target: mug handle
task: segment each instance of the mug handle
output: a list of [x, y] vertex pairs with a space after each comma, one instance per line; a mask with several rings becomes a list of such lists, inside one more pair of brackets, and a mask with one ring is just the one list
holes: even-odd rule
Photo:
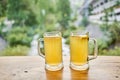
[[88, 60], [92, 60], [97, 58], [98, 51], [97, 40], [93, 38], [90, 38], [90, 41], [91, 39], [94, 43], [94, 55], [90, 57], [88, 57]]
[[38, 39], [38, 53], [41, 57], [45, 58], [45, 57], [41, 51], [40, 48], [40, 42], [44, 41], [43, 38], [39, 38], [41, 39]]

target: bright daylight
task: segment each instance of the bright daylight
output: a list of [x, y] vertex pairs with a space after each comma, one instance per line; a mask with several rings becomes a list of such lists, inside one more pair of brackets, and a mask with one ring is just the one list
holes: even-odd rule
[[120, 0], [0, 0], [0, 80], [120, 80]]

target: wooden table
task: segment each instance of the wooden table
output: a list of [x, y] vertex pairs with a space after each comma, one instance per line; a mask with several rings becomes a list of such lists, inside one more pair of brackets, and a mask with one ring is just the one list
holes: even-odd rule
[[90, 66], [90, 69], [87, 71], [76, 71], [69, 68], [69, 56], [64, 56], [64, 66], [63, 70], [57, 71], [56, 72], [46, 71], [44, 68], [44, 59], [43, 59], [39, 56], [24, 56], [18, 57], [20, 56], [14, 56], [16, 57], [10, 56], [12, 57], [0, 57], [0, 80], [120, 80], [120, 57], [116, 56], [100, 56], [96, 59], [89, 62]]

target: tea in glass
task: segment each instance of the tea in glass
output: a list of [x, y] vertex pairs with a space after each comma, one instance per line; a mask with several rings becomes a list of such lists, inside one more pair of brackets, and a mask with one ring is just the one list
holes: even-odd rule
[[87, 70], [89, 68], [88, 64], [88, 60], [91, 59], [96, 58], [97, 54], [96, 56], [97, 52], [97, 48], [96, 41], [95, 39], [91, 39], [95, 42], [95, 48], [94, 57], [90, 58], [88, 58], [88, 55], [89, 51], [88, 53], [89, 49], [88, 46], [89, 36], [88, 32], [85, 33], [81, 32], [83, 33], [77, 32], [72, 32], [70, 36], [70, 66], [72, 69], [79, 70]]
[[[62, 55], [62, 40], [61, 33], [59, 32], [48, 32], [44, 33], [44, 38], [39, 40], [38, 43], [38, 49], [39, 55], [45, 58], [45, 67], [46, 69], [51, 71], [55, 71], [59, 70], [63, 68]], [[44, 41], [44, 45], [45, 55], [42, 54], [40, 50], [40, 46], [39, 48], [40, 44], [40, 41]]]
[[58, 36], [55, 37], [53, 36], [46, 37], [45, 35], [44, 40], [45, 52], [45, 56], [46, 62], [47, 64], [55, 66], [53, 65], [59, 65], [62, 61], [62, 38]]

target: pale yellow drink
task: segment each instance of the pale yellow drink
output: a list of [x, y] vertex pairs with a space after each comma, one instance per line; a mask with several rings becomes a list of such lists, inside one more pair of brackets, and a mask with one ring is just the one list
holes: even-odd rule
[[71, 56], [70, 60], [71, 58], [71, 63], [75, 65], [79, 65], [77, 66], [82, 65], [83, 65], [87, 63], [88, 61], [87, 62], [88, 54], [88, 35], [73, 35], [75, 36], [70, 36], [70, 58]]
[[57, 65], [58, 65], [62, 63], [62, 38], [58, 36], [48, 36], [46, 37], [45, 35], [44, 40], [44, 44], [45, 48], [44, 46], [45, 50], [45, 57], [46, 61], [45, 59], [46, 63], [46, 64], [50, 65], [54, 65], [52, 66]]

